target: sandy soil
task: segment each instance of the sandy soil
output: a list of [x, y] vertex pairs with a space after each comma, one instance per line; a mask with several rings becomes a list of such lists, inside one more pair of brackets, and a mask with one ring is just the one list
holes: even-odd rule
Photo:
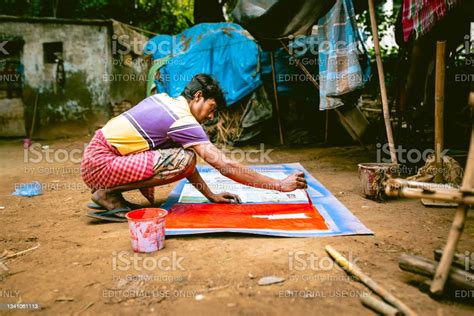
[[[402, 271], [398, 267], [398, 257], [405, 252], [431, 257], [433, 248], [444, 245], [454, 210], [444, 208], [430, 209], [413, 200], [394, 200], [381, 204], [361, 198], [356, 163], [375, 161], [370, 153], [357, 147], [325, 148], [275, 149], [270, 156], [274, 162], [299, 162], [321, 182], [369, 228], [374, 231], [375, 235], [303, 239], [273, 238], [231, 234], [168, 238], [165, 250], [149, 255], [134, 255], [130, 248], [129, 233], [126, 223], [98, 224], [84, 215], [90, 195], [80, 179], [78, 159], [85, 139], [47, 142], [50, 149], [76, 150], [72, 161], [48, 162], [45, 153], [37, 163], [38, 154], [32, 155], [26, 163], [22, 146], [18, 141], [0, 141], [0, 206], [0, 251], [15, 252], [40, 244], [39, 248], [16, 258], [10, 259], [0, 269], [0, 303], [36, 303], [41, 305], [41, 313], [125, 314], [129, 313], [182, 315], [191, 313], [199, 315], [231, 314], [247, 315], [310, 314], [371, 314], [360, 303], [360, 296], [371, 293], [359, 283], [350, 280], [342, 270], [331, 265], [324, 250], [325, 245], [330, 244], [347, 256], [352, 256], [363, 270], [419, 313], [427, 315], [473, 315], [472, 295], [467, 299], [446, 298], [438, 302], [420, 292], [416, 285], [424, 279]], [[16, 184], [39, 180], [46, 185], [44, 194], [33, 198], [10, 196]], [[459, 250], [473, 250], [473, 215], [471, 211]], [[256, 285], [259, 278], [272, 275], [285, 278], [285, 282], [268, 286]], [[157, 204], [163, 201], [174, 185], [157, 188]], [[125, 196], [133, 201], [146, 204], [138, 193], [130, 193]]]

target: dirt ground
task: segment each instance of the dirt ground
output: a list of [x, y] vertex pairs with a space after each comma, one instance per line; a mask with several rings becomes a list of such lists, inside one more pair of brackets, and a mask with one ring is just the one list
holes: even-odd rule
[[[373, 314], [360, 304], [360, 297], [371, 293], [361, 284], [351, 280], [340, 268], [331, 264], [323, 248], [329, 244], [358, 263], [364, 271], [421, 315], [473, 315], [473, 293], [457, 292], [468, 299], [448, 298], [437, 302], [419, 291], [417, 285], [423, 278], [401, 271], [398, 266], [398, 257], [405, 252], [432, 258], [432, 249], [444, 245], [455, 209], [441, 208], [426, 208], [417, 200], [394, 200], [380, 204], [361, 197], [357, 172], [357, 163], [374, 161], [375, 153], [356, 147], [310, 148], [276, 148], [270, 156], [274, 163], [299, 162], [322, 183], [373, 232], [375, 236], [358, 236], [315, 238], [275, 238], [233, 234], [205, 235], [167, 238], [165, 250], [150, 254], [135, 254], [131, 251], [128, 227], [123, 223], [98, 223], [85, 216], [90, 195], [80, 178], [78, 161], [85, 139], [40, 142], [59, 154], [54, 162], [44, 153], [25, 156], [21, 141], [0, 141], [0, 206], [0, 252], [13, 253], [39, 245], [37, 249], [6, 261], [6, 265], [0, 266], [0, 303], [37, 303], [42, 308], [34, 313], [134, 314], [212, 315], [221, 314], [256, 315], [307, 314]], [[32, 198], [11, 196], [16, 184], [38, 180], [45, 185], [45, 194]], [[474, 250], [473, 216], [471, 212], [459, 247], [459, 251]], [[264, 276], [285, 277], [285, 282], [268, 286], [258, 286], [257, 281]], [[156, 190], [157, 205], [165, 199], [174, 185], [168, 185]], [[145, 200], [136, 192], [125, 194], [132, 201], [145, 204]], [[22, 311], [1, 310], [0, 313], [18, 313]], [[64, 149], [71, 155], [65, 163]]]

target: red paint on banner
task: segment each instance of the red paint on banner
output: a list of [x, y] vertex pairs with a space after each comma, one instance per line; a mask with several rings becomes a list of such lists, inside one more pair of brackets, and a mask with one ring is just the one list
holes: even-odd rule
[[[266, 229], [295, 231], [316, 230], [327, 230], [328, 227], [324, 219], [313, 205], [307, 204], [182, 204], [178, 203], [171, 208], [166, 219], [166, 227], [169, 229], [223, 229], [227, 228], [248, 229]], [[303, 213], [306, 218], [271, 219], [272, 215], [279, 215], [300, 214]]]

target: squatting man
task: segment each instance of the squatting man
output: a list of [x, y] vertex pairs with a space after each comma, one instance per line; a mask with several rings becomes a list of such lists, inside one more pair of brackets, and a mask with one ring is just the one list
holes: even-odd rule
[[207, 74], [198, 74], [187, 84], [179, 97], [173, 98], [164, 93], [156, 94], [148, 97], [129, 110], [112, 119], [96, 132], [85, 151], [81, 165], [81, 174], [84, 181], [92, 191], [92, 200], [105, 210], [103, 214], [112, 219], [123, 219], [124, 214], [134, 206], [123, 198], [122, 192], [137, 189], [152, 203], [154, 202], [153, 187], [175, 182], [185, 177], [212, 203], [240, 203], [239, 196], [230, 192], [212, 192], [196, 169], [196, 154], [226, 177], [245, 185], [284, 192], [308, 188], [302, 171], [280, 180], [262, 175], [234, 160], [229, 158], [211, 142], [200, 124], [215, 117], [217, 107], [225, 106], [224, 94], [216, 80]]

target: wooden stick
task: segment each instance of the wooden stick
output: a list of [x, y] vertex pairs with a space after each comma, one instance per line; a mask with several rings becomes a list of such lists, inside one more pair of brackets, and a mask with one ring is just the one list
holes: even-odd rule
[[[467, 162], [462, 183], [461, 190], [464, 193], [474, 193], [474, 122], [473, 124], [471, 133], [470, 148], [468, 155]], [[474, 93], [471, 93], [471, 95], [474, 95]], [[473, 114], [474, 116], [474, 111]]]
[[438, 296], [443, 293], [445, 283], [448, 278], [450, 269], [457, 244], [462, 233], [467, 215], [468, 207], [463, 204], [458, 206], [453, 223], [450, 230], [444, 252], [436, 271], [430, 290], [432, 294]]
[[461, 204], [474, 205], [474, 196], [470, 196], [464, 195], [461, 192], [457, 191], [448, 190], [444, 191], [439, 190], [428, 192], [422, 189], [408, 188], [394, 188], [389, 185], [385, 188], [385, 192], [387, 196], [407, 198], [422, 199], [429, 199], [437, 201], [441, 201], [450, 202]]
[[[402, 270], [428, 277], [432, 277], [435, 273], [437, 266], [439, 266], [437, 262], [433, 260], [427, 258], [405, 254], [402, 254], [399, 260], [399, 266]], [[448, 280], [449, 284], [456, 288], [469, 289], [474, 289], [474, 275], [468, 272], [458, 268], [450, 267], [450, 272]]]
[[[443, 163], [441, 155], [444, 147], [444, 96], [445, 74], [445, 51], [446, 41], [438, 41], [436, 48], [436, 61], [435, 84], [435, 155], [436, 169], [441, 171], [443, 167]], [[441, 183], [444, 181], [442, 172], [436, 172], [434, 179], [436, 183]]]
[[474, 92], [470, 92], [469, 99], [468, 98], [468, 103], [474, 110]]
[[[448, 237], [446, 245], [444, 248], [443, 255], [437, 268], [430, 290], [433, 295], [441, 295], [448, 277], [454, 254], [459, 240], [462, 233], [467, 216], [468, 208], [467, 204], [460, 204], [456, 212]], [[462, 191], [463, 199], [465, 200], [469, 197], [467, 192], [473, 188], [473, 177], [472, 173], [474, 173], [474, 126], [473, 124], [471, 134], [471, 140], [470, 147], [461, 190]]]
[[325, 115], [325, 144], [328, 144], [329, 134], [328, 136], [329, 130], [329, 111], [324, 111], [326, 112]]
[[459, 192], [458, 188], [456, 188], [449, 184], [439, 184], [426, 182], [414, 181], [397, 178], [391, 178], [386, 181], [387, 185], [397, 188], [407, 187], [408, 188], [417, 188], [422, 189], [426, 191], [434, 192], [437, 190], [448, 191]]
[[364, 296], [360, 298], [363, 305], [373, 310], [379, 314], [386, 315], [403, 315], [403, 313], [402, 313], [392, 306], [380, 300], [373, 296]]
[[305, 66], [300, 62], [298, 58], [297, 59], [293, 53], [292, 55], [292, 53], [287, 46], [281, 39], [280, 42], [290, 57], [292, 57], [298, 67], [304, 72], [307, 77], [307, 78], [319, 91], [320, 87], [313, 75], [309, 72]]
[[39, 244], [35, 246], [19, 252], [7, 255], [4, 257], [0, 257], [0, 260], [4, 260], [16, 257], [23, 254], [36, 249], [40, 247], [40, 244]]
[[373, 0], [368, 0], [369, 9], [371, 24], [372, 33], [374, 41], [374, 46], [377, 66], [379, 79], [381, 96], [383, 109], [383, 114], [386, 130], [387, 135], [387, 139], [389, 146], [391, 158], [393, 164], [398, 164], [397, 159], [390, 119], [390, 112], [389, 110], [387, 93], [385, 83], [384, 73], [382, 60], [381, 58], [379, 41], [376, 18], [375, 17], [375, 12]]
[[361, 107], [359, 108], [363, 111], [372, 112], [381, 113], [382, 111], [381, 109], [371, 108], [364, 107]]
[[36, 92], [35, 102], [34, 106], [32, 122], [29, 135], [29, 137], [30, 141], [32, 138], [33, 133], [35, 125], [37, 110], [38, 100], [39, 96], [39, 92]]
[[279, 108], [279, 104], [277, 88], [276, 75], [274, 59], [274, 55], [273, 52], [270, 52], [271, 65], [272, 69], [273, 86], [275, 103], [279, 131], [280, 140], [280, 144], [284, 146], [284, 140], [282, 128], [281, 118]]
[[369, 277], [365, 274], [362, 271], [358, 266], [350, 262], [331, 246], [327, 245], [325, 249], [332, 258], [347, 272], [353, 276], [356, 276], [360, 281], [377, 294], [387, 302], [394, 306], [406, 315], [416, 315], [416, 313], [406, 305]]

